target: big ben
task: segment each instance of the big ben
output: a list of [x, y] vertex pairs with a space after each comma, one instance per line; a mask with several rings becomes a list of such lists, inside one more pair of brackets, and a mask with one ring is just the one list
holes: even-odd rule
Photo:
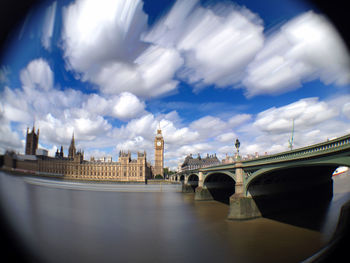
[[163, 176], [164, 158], [164, 142], [163, 137], [161, 131], [161, 129], [158, 129], [157, 132], [154, 143], [155, 147], [155, 158], [154, 175], [159, 175]]

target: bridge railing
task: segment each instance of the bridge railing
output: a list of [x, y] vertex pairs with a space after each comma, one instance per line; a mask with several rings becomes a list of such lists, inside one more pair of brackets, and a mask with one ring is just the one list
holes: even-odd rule
[[[251, 160], [241, 160], [243, 166], [257, 165], [275, 162], [285, 161], [299, 159], [307, 158], [329, 153], [335, 151], [340, 151], [344, 149], [350, 149], [350, 134], [344, 136], [324, 142], [309, 146], [293, 150], [272, 155], [264, 156], [259, 157]], [[207, 172], [214, 170], [219, 170], [234, 169], [236, 163], [232, 163], [228, 164], [224, 164], [208, 167], [191, 170], [187, 170], [179, 173], [177, 175], [187, 174], [192, 172], [196, 172], [200, 171]]]
[[262, 163], [274, 161], [278, 161], [298, 159], [320, 155], [331, 152], [341, 150], [346, 148], [350, 148], [350, 133], [348, 135], [331, 140], [321, 143], [301, 148], [289, 151], [272, 155], [260, 157], [252, 160], [242, 161], [242, 163], [247, 164], [252, 163], [256, 164], [257, 163]]

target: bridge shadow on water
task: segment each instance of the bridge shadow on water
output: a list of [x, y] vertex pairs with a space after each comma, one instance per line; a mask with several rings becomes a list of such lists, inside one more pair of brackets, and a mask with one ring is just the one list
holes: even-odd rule
[[264, 178], [260, 178], [260, 181], [252, 185], [249, 189], [250, 193], [261, 213], [263, 217], [289, 224], [317, 231], [321, 230], [327, 218], [328, 209], [332, 200], [333, 194], [333, 182], [331, 176], [333, 168], [326, 169], [315, 171], [315, 169], [302, 168], [305, 170], [297, 169], [292, 169], [286, 173], [280, 172], [277, 179], [277, 174], [270, 174]]
[[214, 200], [221, 202], [228, 205], [230, 204], [230, 196], [232, 196], [235, 192], [235, 181], [230, 177], [224, 174], [214, 174], [216, 175], [209, 176], [206, 180], [204, 185], [206, 186], [211, 195]]
[[[333, 167], [303, 167], [301, 168], [290, 168], [287, 170], [281, 170], [269, 173], [259, 177], [251, 183], [248, 189], [257, 206], [263, 217], [284, 223], [317, 231], [321, 230], [327, 217], [328, 209], [331, 203], [333, 195], [333, 187], [332, 174], [335, 168]], [[217, 173], [209, 176], [205, 179], [204, 183], [210, 194], [213, 199], [230, 206], [230, 198], [235, 192], [235, 182], [229, 175]], [[197, 187], [197, 181], [194, 181], [192, 187]]]
[[[306, 194], [296, 193], [292, 193], [289, 195], [280, 195], [268, 198], [260, 197], [253, 197], [263, 217], [266, 218], [301, 227], [317, 231], [321, 231], [324, 223], [327, 217], [328, 209], [332, 200], [332, 196], [314, 198], [316, 197]], [[299, 196], [296, 197], [290, 197], [295, 194]], [[306, 202], [305, 199], [309, 198]]]

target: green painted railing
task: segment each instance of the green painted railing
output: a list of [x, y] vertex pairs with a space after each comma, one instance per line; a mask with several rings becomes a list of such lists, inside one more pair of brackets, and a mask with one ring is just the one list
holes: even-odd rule
[[[315, 157], [333, 152], [341, 151], [346, 150], [350, 150], [350, 134], [344, 136], [324, 142], [293, 150], [271, 155], [264, 156], [249, 160], [242, 160], [243, 167], [251, 166], [260, 165], [277, 162], [283, 162], [291, 160], [295, 160], [307, 158]], [[178, 175], [191, 173], [200, 171], [207, 172], [217, 170], [221, 170], [234, 169], [236, 163], [231, 163], [229, 164], [219, 165], [203, 168], [191, 170], [188, 170], [178, 173]]]
[[331, 140], [317, 144], [297, 149], [272, 155], [260, 157], [255, 159], [242, 161], [243, 166], [248, 165], [254, 164], [254, 165], [272, 162], [284, 161], [291, 160], [307, 158], [320, 155], [327, 154], [331, 152], [335, 152], [350, 148], [350, 133], [348, 135]]

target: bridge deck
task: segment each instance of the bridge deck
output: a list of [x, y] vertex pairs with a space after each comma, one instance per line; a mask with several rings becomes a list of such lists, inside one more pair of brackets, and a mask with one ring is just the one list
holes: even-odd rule
[[[241, 161], [243, 167], [261, 165], [269, 163], [283, 162], [295, 160], [300, 160], [308, 158], [319, 157], [323, 155], [327, 155], [331, 153], [345, 151], [350, 150], [350, 134], [331, 140], [313, 145], [308, 146], [289, 151], [284, 152], [272, 155], [264, 156], [255, 159], [249, 160], [245, 160]], [[199, 169], [199, 171], [208, 172], [208, 171], [233, 169], [235, 166], [235, 162], [230, 164], [220, 165], [203, 168]]]

